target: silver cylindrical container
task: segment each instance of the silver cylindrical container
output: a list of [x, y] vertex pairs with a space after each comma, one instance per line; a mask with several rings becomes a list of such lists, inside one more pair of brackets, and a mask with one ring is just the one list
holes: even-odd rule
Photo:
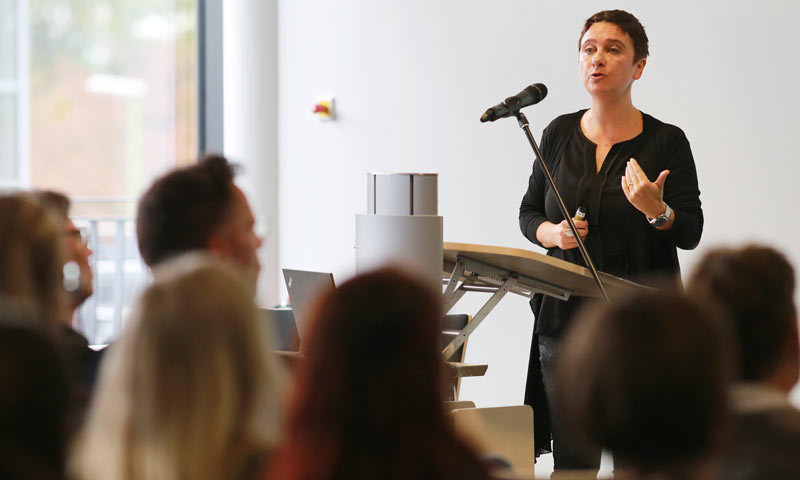
[[382, 215], [438, 215], [438, 174], [432, 173], [367, 173], [367, 213]]
[[438, 214], [438, 174], [402, 173], [368, 173], [367, 178], [367, 214], [356, 214], [356, 273], [362, 273], [384, 266], [391, 265], [408, 271], [430, 286], [438, 294], [442, 294], [443, 220]]

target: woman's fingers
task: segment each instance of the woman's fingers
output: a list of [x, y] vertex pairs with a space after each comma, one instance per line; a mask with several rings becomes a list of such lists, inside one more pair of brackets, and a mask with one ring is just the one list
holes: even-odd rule
[[[567, 221], [564, 220], [558, 225], [561, 233], [561, 238], [558, 246], [563, 250], [565, 250], [577, 247], [577, 242], [574, 237]], [[573, 220], [578, 233], [582, 239], [586, 237], [588, 233], [588, 222], [584, 220]]]
[[669, 170], [665, 170], [660, 173], [658, 177], [654, 182], [655, 185], [662, 191], [663, 191], [664, 184], [668, 175], [670, 172]]
[[622, 191], [630, 203], [631, 199], [631, 197], [632, 191], [631, 193], [632, 186], [629, 186], [629, 184], [626, 176], [622, 176], [621, 179], [621, 183]]
[[648, 216], [654, 216], [648, 212], [663, 211], [663, 185], [666, 180], [669, 170], [665, 170], [661, 172], [655, 182], [650, 182], [636, 160], [632, 157], [626, 164], [625, 174], [622, 178], [622, 190], [628, 201], [638, 210]]
[[630, 158], [628, 164], [631, 169], [632, 177], [633, 182], [637, 185], [644, 183], [650, 183], [649, 180], [641, 168], [638, 163], [634, 158]]
[[577, 230], [581, 238], [585, 238], [588, 233], [588, 222], [584, 220], [573, 220]]

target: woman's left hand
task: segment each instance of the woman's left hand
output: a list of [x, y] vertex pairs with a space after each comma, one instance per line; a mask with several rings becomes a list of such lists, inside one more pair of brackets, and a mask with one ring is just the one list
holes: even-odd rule
[[670, 170], [663, 170], [654, 182], [650, 182], [636, 160], [631, 157], [626, 166], [625, 174], [621, 179], [622, 185], [622, 189], [628, 201], [637, 209], [643, 213], [649, 218], [653, 218], [664, 213], [666, 206], [663, 200], [664, 183]]

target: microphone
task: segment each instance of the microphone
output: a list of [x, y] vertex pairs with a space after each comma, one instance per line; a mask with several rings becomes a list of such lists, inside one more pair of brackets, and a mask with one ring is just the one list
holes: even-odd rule
[[488, 109], [480, 118], [480, 122], [492, 122], [498, 119], [507, 117], [516, 113], [522, 108], [538, 103], [547, 96], [547, 89], [544, 84], [538, 83], [527, 87], [517, 95], [506, 98], [504, 102]]

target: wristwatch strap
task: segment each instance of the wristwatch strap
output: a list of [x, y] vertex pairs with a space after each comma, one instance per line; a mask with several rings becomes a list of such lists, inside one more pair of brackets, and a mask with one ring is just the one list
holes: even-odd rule
[[654, 227], [660, 227], [666, 224], [669, 220], [671, 213], [671, 209], [668, 204], [664, 204], [666, 205], [666, 209], [664, 213], [656, 217], [652, 218], [648, 218], [648, 222]]

